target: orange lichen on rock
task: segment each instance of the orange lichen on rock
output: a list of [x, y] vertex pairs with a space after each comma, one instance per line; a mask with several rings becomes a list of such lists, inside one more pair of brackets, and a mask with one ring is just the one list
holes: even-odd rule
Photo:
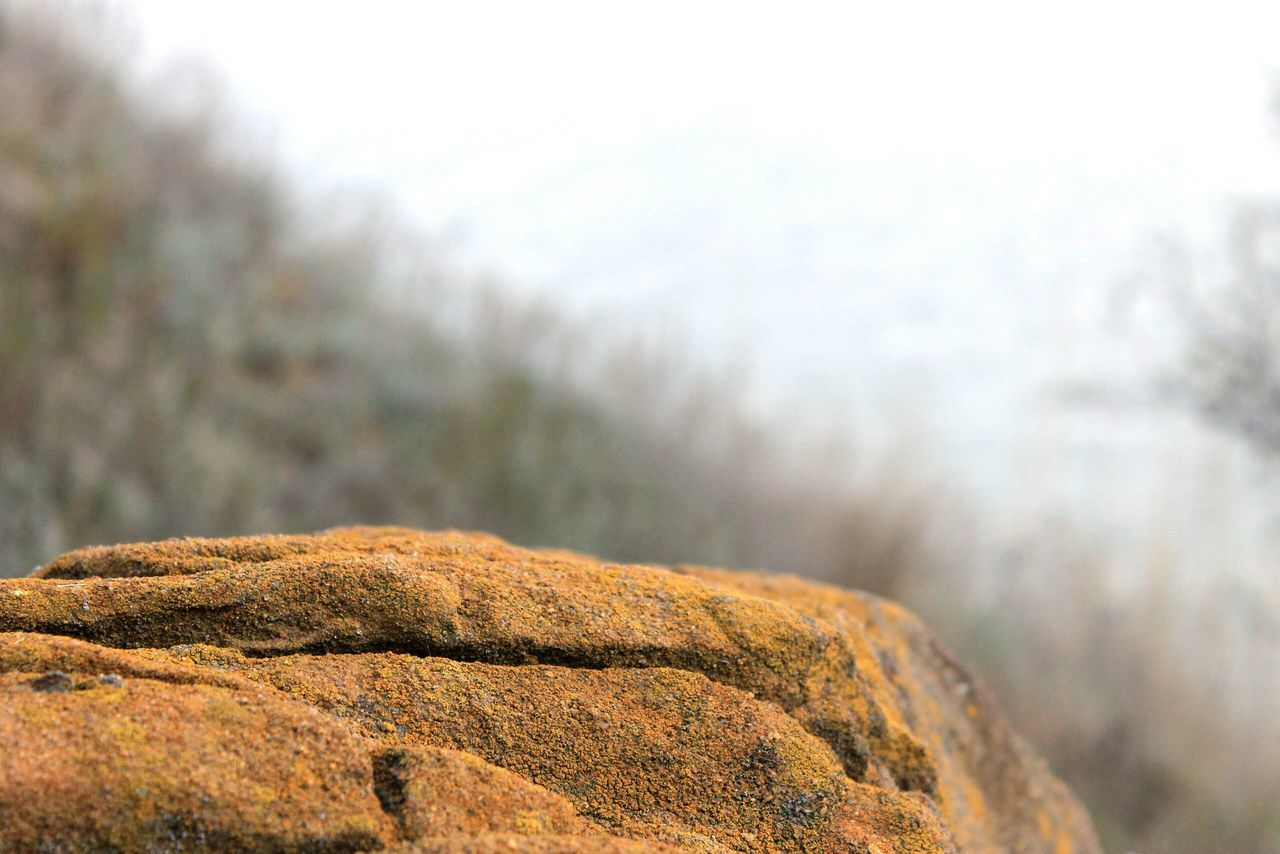
[[121, 851], [174, 850], [201, 847], [357, 851], [376, 847], [389, 837], [388, 820], [374, 795], [363, 744], [344, 725], [310, 708], [269, 696], [202, 685], [168, 684], [139, 679], [76, 678], [67, 673], [34, 674], [11, 671], [0, 677], [0, 850]]
[[584, 827], [569, 801], [518, 775], [485, 762], [473, 755], [455, 750], [427, 747], [419, 749], [391, 748], [375, 753], [373, 765], [374, 788], [384, 809], [395, 819], [402, 837], [413, 840], [451, 835], [513, 833], [530, 836], [583, 833]]
[[[146, 733], [131, 774], [176, 772], [172, 804], [205, 794], [225, 821], [197, 826], [250, 833], [248, 847], [409, 847], [400, 850], [631, 850], [624, 839], [687, 850], [929, 852], [954, 850], [1097, 850], [1087, 815], [1018, 739], [983, 694], [906, 611], [870, 597], [792, 579], [715, 570], [606, 564], [571, 552], [523, 550], [486, 535], [356, 527], [303, 536], [169, 541], [71, 552], [26, 579], [0, 583], [0, 670], [22, 697], [5, 726], [35, 730], [62, 703], [84, 711], [58, 721], [67, 755], [60, 769], [90, 786], [113, 780], [85, 746], [118, 720], [87, 698], [102, 692], [137, 690], [146, 701], [125, 719], [173, 721], [175, 708], [192, 711], [182, 727], [208, 727], [208, 748], [222, 739], [271, 754], [242, 805], [226, 789], [202, 790], [223, 760]], [[326, 796], [276, 769], [294, 750], [312, 756], [316, 747], [262, 739], [283, 711], [328, 723], [322, 738], [346, 739], [331, 760], [360, 795], [332, 790], [323, 828], [306, 817]], [[152, 839], [128, 814], [126, 794], [113, 788], [94, 814], [119, 808], [119, 839]], [[241, 715], [210, 712], [192, 696], [253, 698]], [[57, 787], [22, 754], [21, 786]], [[67, 838], [109, 827], [68, 823]], [[41, 674], [73, 690], [35, 690]], [[10, 837], [0, 824], [0, 851], [34, 837]], [[197, 827], [177, 806], [168, 826]], [[63, 814], [54, 810], [39, 832], [54, 834]], [[363, 838], [341, 821], [366, 820]], [[262, 788], [277, 791], [275, 800], [253, 799]]]
[[785, 603], [835, 626], [851, 639], [866, 683], [891, 726], [908, 729], [925, 744], [938, 780], [936, 798], [960, 849], [966, 851], [1074, 851], [1093, 843], [1090, 818], [1065, 786], [1045, 770], [1044, 764], [1010, 727], [984, 687], [943, 649], [915, 616], [898, 605], [875, 596], [786, 576], [685, 566], [676, 569], [743, 592]]
[[[896, 812], [911, 815], [921, 831], [936, 847], [945, 847], [946, 834], [934, 815], [902, 794], [852, 784], [832, 750], [778, 707], [697, 674], [667, 668], [585, 669], [545, 665], [493, 665], [386, 653], [248, 658], [237, 652], [194, 646], [174, 654], [179, 661], [198, 661], [259, 680], [350, 722], [371, 739], [463, 749], [567, 797], [590, 824], [604, 832], [649, 838], [674, 833], [685, 839], [704, 837], [738, 849], [843, 850], [844, 835], [833, 830], [852, 811], [897, 800]], [[636, 773], [637, 769], [663, 769], [661, 773]], [[708, 799], [708, 791], [733, 795]]]
[[489, 834], [477, 836], [458, 836], [426, 840], [393, 849], [396, 854], [510, 854], [517, 851], [526, 854], [661, 854], [683, 850], [677, 847], [648, 841], [642, 842], [614, 838], [567, 836], [530, 837], [511, 834]]

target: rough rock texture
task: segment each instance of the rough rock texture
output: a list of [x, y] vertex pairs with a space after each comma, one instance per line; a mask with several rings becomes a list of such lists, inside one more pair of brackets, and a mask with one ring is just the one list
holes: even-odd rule
[[306, 536], [182, 540], [72, 551], [25, 579], [0, 583], [0, 816], [0, 852], [53, 844], [51, 850], [155, 850], [200, 848], [439, 851], [1097, 851], [1088, 815], [1017, 737], [978, 687], [908, 612], [880, 599], [785, 577], [688, 567], [620, 566], [566, 552], [524, 550], [484, 535], [354, 527]]

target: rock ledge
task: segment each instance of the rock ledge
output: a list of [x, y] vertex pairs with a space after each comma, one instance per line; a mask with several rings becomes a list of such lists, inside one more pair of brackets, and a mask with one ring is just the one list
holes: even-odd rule
[[349, 527], [313, 535], [180, 540], [79, 550], [64, 555], [27, 578], [0, 584], [0, 850], [129, 851], [205, 849], [463, 851], [1095, 851], [1099, 849], [1086, 811], [1013, 732], [983, 691], [907, 611], [882, 599], [788, 577], [691, 567], [622, 566], [563, 551], [525, 550], [486, 535]]

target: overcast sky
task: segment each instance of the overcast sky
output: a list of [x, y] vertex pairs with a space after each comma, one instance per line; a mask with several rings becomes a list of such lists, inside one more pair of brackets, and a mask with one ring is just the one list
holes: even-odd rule
[[771, 398], [825, 402], [865, 423], [923, 422], [944, 456], [987, 492], [1018, 495], [1029, 466], [1050, 469], [1050, 487], [1095, 502], [1097, 472], [1112, 472], [1128, 497], [1166, 467], [1160, 454], [1187, 457], [1185, 446], [1162, 447], [1135, 478], [1115, 462], [1169, 438], [1168, 426], [1046, 406], [1054, 388], [1138, 381], [1151, 366], [1143, 336], [1108, 317], [1117, 278], [1130, 274], [1152, 235], [1173, 226], [1208, 233], [1231, 195], [1279, 187], [1269, 86], [1280, 58], [1280, 3], [679, 3], [307, 2], [131, 0], [154, 63], [180, 53], [205, 57], [226, 76], [236, 100], [274, 132], [281, 154], [314, 186], [361, 181], [387, 190], [424, 228], [451, 236], [461, 260], [499, 272], [511, 286], [550, 296], [571, 312], [622, 326], [679, 328], [712, 363], [750, 351]]
[[298, 2], [134, 0], [147, 30], [161, 47], [209, 53], [261, 108], [279, 113], [294, 134], [324, 134], [308, 142], [366, 147], [365, 135], [378, 134], [403, 157], [406, 144], [421, 161], [458, 155], [465, 146], [510, 146], [517, 131], [534, 142], [563, 143], [561, 156], [577, 159], [584, 150], [709, 122], [835, 159], [938, 160], [957, 164], [1070, 160], [1105, 173], [1151, 160], [1219, 174], [1212, 161], [1224, 154], [1257, 156], [1267, 68], [1276, 61], [1279, 7], [1264, 2], [1162, 3], [701, 3]]

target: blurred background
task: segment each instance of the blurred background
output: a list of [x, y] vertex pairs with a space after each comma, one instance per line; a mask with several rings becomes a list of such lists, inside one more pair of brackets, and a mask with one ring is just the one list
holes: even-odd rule
[[354, 522], [488, 529], [521, 544], [568, 546], [614, 559], [775, 568], [874, 591], [906, 601], [998, 691], [1015, 721], [1090, 805], [1110, 850], [1280, 852], [1280, 263], [1279, 12], [1254, 4], [947, 4], [537, 3], [0, 2], [0, 575], [21, 575], [69, 547], [175, 536], [301, 531]]

